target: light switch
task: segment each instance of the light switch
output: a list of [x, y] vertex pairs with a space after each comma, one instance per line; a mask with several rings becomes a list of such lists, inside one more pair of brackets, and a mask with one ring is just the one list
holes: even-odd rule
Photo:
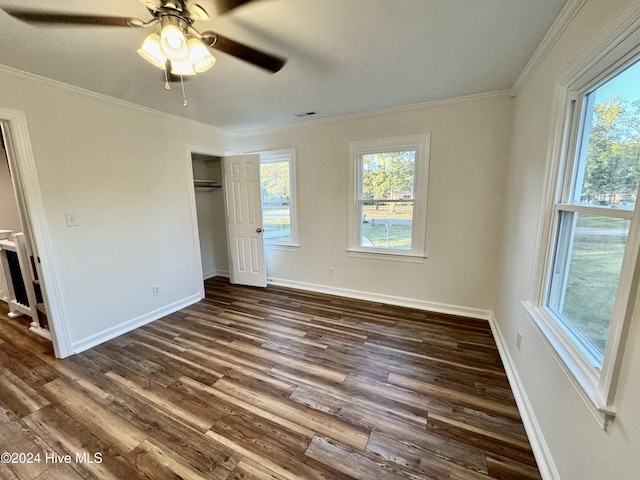
[[68, 212], [64, 214], [66, 215], [65, 216], [67, 227], [73, 227], [78, 226], [77, 218], [74, 212]]

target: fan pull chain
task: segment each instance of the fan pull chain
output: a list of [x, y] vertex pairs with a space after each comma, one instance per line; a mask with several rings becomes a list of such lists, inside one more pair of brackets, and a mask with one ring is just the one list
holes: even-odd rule
[[165, 68], [164, 72], [165, 80], [165, 84], [164, 86], [165, 90], [170, 90], [171, 88], [169, 83], [168, 78], [167, 68]]
[[188, 103], [185, 92], [184, 83], [182, 74], [180, 74], [181, 85], [183, 97], [183, 107], [187, 107], [188, 105]]

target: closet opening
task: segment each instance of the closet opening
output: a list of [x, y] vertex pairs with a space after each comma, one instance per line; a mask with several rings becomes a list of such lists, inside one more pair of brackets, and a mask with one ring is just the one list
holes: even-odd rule
[[229, 264], [223, 183], [222, 157], [191, 152], [198, 230], [203, 278], [204, 280], [217, 276], [229, 277]]

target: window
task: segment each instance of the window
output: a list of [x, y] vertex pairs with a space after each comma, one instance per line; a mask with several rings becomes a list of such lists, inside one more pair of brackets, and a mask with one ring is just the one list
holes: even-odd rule
[[429, 135], [423, 134], [384, 139], [354, 142], [350, 142], [351, 174], [351, 202], [349, 214], [350, 228], [349, 252], [358, 256], [373, 254], [387, 254], [393, 258], [421, 262], [425, 255], [426, 211]]
[[636, 207], [640, 176], [640, 63], [628, 62], [569, 88], [563, 150], [558, 163], [557, 191], [552, 210], [552, 226], [547, 258], [547, 268], [539, 306], [534, 312], [534, 317], [568, 369], [578, 382], [606, 423], [614, 415], [613, 404], [614, 387], [625, 323], [629, 316], [632, 281], [635, 275], [639, 241]]
[[296, 212], [295, 197], [295, 151], [290, 149], [260, 152], [261, 197], [262, 201], [264, 240], [266, 245], [297, 246]]

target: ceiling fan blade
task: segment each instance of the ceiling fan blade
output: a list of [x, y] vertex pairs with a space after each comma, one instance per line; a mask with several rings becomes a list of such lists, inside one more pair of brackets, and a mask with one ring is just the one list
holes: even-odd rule
[[10, 16], [28, 23], [56, 24], [73, 25], [110, 26], [130, 27], [144, 24], [141, 20], [133, 18], [121, 17], [70, 14], [50, 12], [51, 13], [39, 13], [27, 10], [13, 9], [5, 9], [4, 11]]
[[244, 4], [249, 3], [254, 0], [213, 0], [213, 4], [215, 5], [216, 9], [215, 14], [220, 15], [230, 11]]
[[202, 32], [202, 40], [210, 47], [228, 54], [271, 72], [275, 73], [281, 69], [285, 64], [286, 60], [267, 53], [217, 34], [211, 31]]

